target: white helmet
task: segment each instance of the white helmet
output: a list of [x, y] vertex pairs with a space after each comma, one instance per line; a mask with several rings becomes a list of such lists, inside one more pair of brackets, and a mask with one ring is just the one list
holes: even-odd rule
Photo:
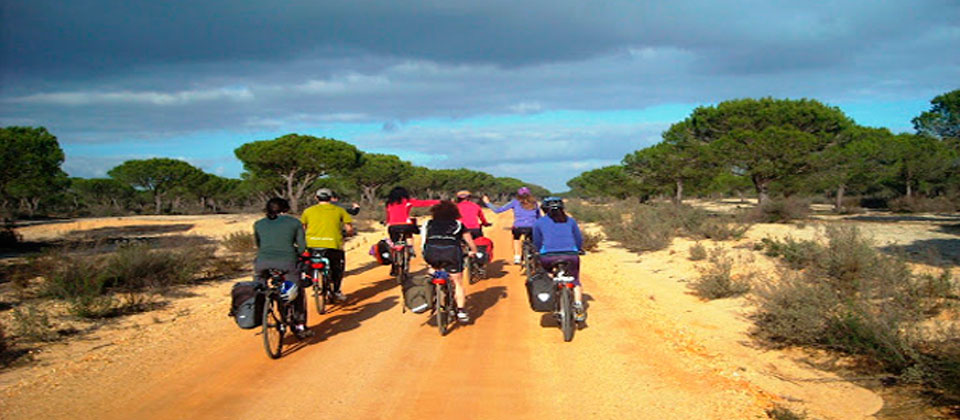
[[299, 292], [299, 288], [296, 282], [290, 281], [284, 281], [281, 287], [280, 292], [281, 299], [286, 302], [290, 302], [297, 298]]

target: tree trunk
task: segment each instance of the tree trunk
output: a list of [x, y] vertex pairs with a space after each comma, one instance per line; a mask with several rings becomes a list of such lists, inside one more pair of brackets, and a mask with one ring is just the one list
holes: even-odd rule
[[843, 201], [845, 190], [845, 184], [840, 184], [837, 188], [835, 207], [836, 212], [841, 212], [843, 209]]
[[912, 189], [911, 180], [908, 179], [906, 183], [906, 196], [907, 198], [911, 198], [912, 196]]
[[381, 185], [363, 185], [362, 188], [362, 198], [371, 208], [374, 204], [376, 199], [376, 193], [380, 186]]
[[158, 193], [154, 192], [155, 208], [155, 213], [157, 214], [161, 214], [162, 206], [162, 195]]
[[753, 177], [753, 180], [758, 197], [758, 205], [762, 205], [766, 204], [769, 200], [769, 186], [770, 180], [757, 177]]
[[680, 204], [682, 203], [683, 195], [683, 182], [681, 179], [677, 179], [676, 182], [676, 193], [675, 198], [674, 200], [676, 204]]

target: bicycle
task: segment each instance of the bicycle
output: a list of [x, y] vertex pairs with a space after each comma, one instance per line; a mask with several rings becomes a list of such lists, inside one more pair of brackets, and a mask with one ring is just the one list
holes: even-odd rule
[[[464, 257], [464, 265], [467, 269], [467, 272], [463, 275], [467, 278], [465, 280], [470, 284], [474, 284], [479, 280], [487, 278], [486, 268], [485, 265], [481, 263], [480, 259], [478, 258], [470, 252], [465, 243], [463, 243], [462, 246]], [[485, 254], [482, 258], [487, 258]]]
[[436, 269], [431, 276], [431, 281], [435, 288], [434, 298], [435, 302], [433, 310], [435, 315], [440, 335], [444, 336], [448, 333], [451, 320], [456, 318], [455, 287], [450, 278], [449, 273], [442, 269]]
[[402, 285], [409, 275], [409, 265], [411, 257], [412, 244], [408, 244], [407, 240], [413, 241], [411, 237], [393, 243], [391, 247], [391, 252], [392, 266], [391, 271], [396, 273], [397, 284]]
[[575, 281], [574, 277], [567, 275], [566, 269], [567, 267], [567, 262], [560, 262], [550, 272], [556, 286], [557, 299], [556, 308], [553, 315], [557, 318], [562, 330], [564, 341], [567, 342], [572, 341], [577, 323], [574, 318], [573, 300], [574, 296]]
[[277, 360], [281, 355], [284, 336], [287, 330], [293, 330], [295, 325], [294, 316], [294, 303], [284, 301], [281, 297], [281, 287], [284, 282], [287, 271], [275, 269], [268, 269], [261, 272], [261, 277], [267, 281], [264, 287], [265, 300], [262, 316], [262, 331], [264, 347], [269, 357]]
[[326, 302], [333, 302], [333, 297], [332, 282], [330, 278], [329, 259], [324, 256], [317, 250], [311, 250], [307, 264], [311, 271], [312, 275], [305, 270], [303, 276], [311, 280], [313, 296], [317, 312], [321, 315], [326, 314]]

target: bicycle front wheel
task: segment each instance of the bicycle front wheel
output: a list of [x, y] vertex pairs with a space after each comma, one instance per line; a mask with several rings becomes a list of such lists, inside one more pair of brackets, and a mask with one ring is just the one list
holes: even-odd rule
[[265, 303], [262, 318], [262, 326], [264, 347], [269, 357], [273, 359], [277, 359], [281, 356], [285, 327], [283, 320], [283, 315], [278, 301], [272, 297], [268, 297]]
[[572, 303], [572, 295], [570, 289], [564, 286], [561, 291], [561, 328], [563, 332], [563, 337], [565, 342], [569, 342], [573, 339], [574, 331], [574, 317]]
[[449, 318], [448, 306], [449, 302], [447, 302], [447, 292], [444, 287], [444, 285], [437, 284], [435, 287], [435, 311], [438, 328], [441, 336], [445, 336], [449, 330], [448, 328]]

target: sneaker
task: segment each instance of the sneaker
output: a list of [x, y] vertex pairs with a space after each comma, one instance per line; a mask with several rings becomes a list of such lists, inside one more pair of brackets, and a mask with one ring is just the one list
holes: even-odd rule
[[584, 322], [586, 319], [586, 315], [584, 307], [581, 302], [575, 302], [574, 305], [575, 320], [578, 322]]
[[514, 264], [517, 265], [521, 264], [521, 256], [519, 255], [515, 255], [514, 258]]
[[457, 318], [459, 322], [464, 323], [468, 323], [470, 320], [469, 315], [463, 310], [458, 310], [457, 314]]
[[293, 333], [298, 339], [302, 339], [314, 336], [314, 332], [305, 328], [305, 325], [299, 324], [294, 327]]
[[346, 297], [344, 293], [341, 292], [343, 291], [338, 291], [334, 293], [334, 300], [336, 300], [338, 302], [344, 302], [346, 299]]

